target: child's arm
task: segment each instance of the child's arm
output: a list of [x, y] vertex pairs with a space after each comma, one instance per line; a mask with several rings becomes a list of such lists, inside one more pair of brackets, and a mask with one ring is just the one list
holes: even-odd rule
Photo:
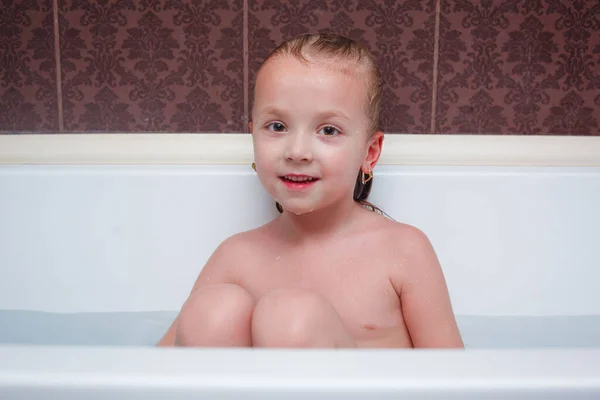
[[[195, 282], [188, 298], [200, 287], [211, 284], [235, 283], [235, 277], [232, 268], [237, 261], [231, 256], [237, 254], [236, 245], [239, 241], [235, 235], [221, 243], [211, 256], [200, 272]], [[174, 346], [179, 316], [177, 317], [157, 344], [158, 347], [167, 346]]]
[[424, 233], [413, 227], [409, 236], [403, 244], [405, 246], [410, 246], [403, 268], [400, 290], [400, 296], [404, 320], [415, 348], [464, 348], [463, 343], [452, 308], [446, 283], [439, 261], [429, 240]]

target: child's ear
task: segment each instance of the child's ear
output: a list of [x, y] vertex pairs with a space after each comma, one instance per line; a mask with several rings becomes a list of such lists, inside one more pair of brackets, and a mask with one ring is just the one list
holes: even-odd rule
[[363, 171], [370, 172], [373, 170], [378, 161], [381, 154], [384, 136], [383, 132], [379, 131], [372, 135], [372, 136], [369, 140], [366, 154], [365, 159], [362, 166]]

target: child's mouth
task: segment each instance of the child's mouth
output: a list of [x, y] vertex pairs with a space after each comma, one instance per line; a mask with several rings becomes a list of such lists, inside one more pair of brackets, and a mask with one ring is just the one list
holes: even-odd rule
[[320, 179], [314, 177], [303, 175], [286, 175], [279, 178], [289, 189], [294, 189], [299, 190], [307, 188], [311, 186]]

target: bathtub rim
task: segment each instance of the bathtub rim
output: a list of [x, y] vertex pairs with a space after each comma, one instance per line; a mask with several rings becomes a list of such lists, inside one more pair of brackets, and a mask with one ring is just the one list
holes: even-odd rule
[[344, 389], [372, 394], [373, 389], [426, 394], [480, 391], [494, 393], [515, 391], [548, 393], [553, 391], [588, 390], [600, 395], [600, 348], [579, 349], [459, 350], [334, 350], [195, 349], [131, 347], [41, 346], [0, 345], [0, 394], [9, 387], [57, 389], [89, 387], [120, 390], [141, 389], [244, 390], [256, 391], [279, 389], [290, 392]]
[[[252, 138], [250, 134], [238, 133], [94, 133], [90, 134], [0, 134], [0, 164], [198, 164], [227, 165], [250, 164], [253, 160]], [[506, 135], [464, 135], [386, 134], [379, 165], [431, 165], [525, 166], [600, 166], [600, 137], [542, 135], [538, 136]]]

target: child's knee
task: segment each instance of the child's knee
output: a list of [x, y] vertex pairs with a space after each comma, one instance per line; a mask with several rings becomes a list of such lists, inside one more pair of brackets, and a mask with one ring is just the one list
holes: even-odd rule
[[[252, 296], [240, 286], [232, 284], [221, 284], [202, 287], [196, 290], [185, 303], [180, 313], [177, 330], [176, 344], [190, 346], [199, 345], [215, 346], [222, 345], [234, 345], [236, 341], [244, 340], [250, 337], [250, 329], [254, 303]], [[239, 345], [251, 345], [249, 343]]]
[[283, 347], [304, 347], [329, 346], [327, 329], [331, 326], [330, 321], [336, 314], [332, 306], [321, 296], [311, 291], [295, 289], [275, 291], [259, 300], [255, 308], [252, 323], [252, 333], [254, 342], [256, 346]]

